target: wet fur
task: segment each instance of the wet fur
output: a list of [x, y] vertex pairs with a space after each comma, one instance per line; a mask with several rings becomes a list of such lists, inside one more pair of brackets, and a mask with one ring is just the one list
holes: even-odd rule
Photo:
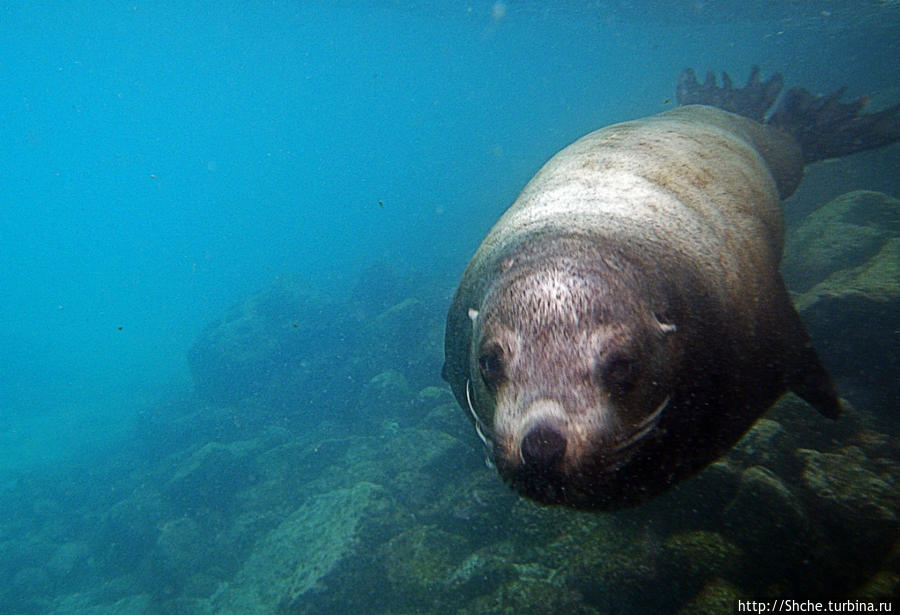
[[[448, 315], [444, 373], [461, 405], [467, 403], [467, 382], [471, 382], [472, 406], [491, 433], [499, 473], [524, 494], [537, 500], [588, 509], [608, 509], [638, 503], [702, 468], [730, 447], [778, 397], [794, 384], [829, 410], [839, 407], [831, 383], [818, 362], [777, 271], [784, 236], [779, 199], [793, 191], [803, 170], [799, 147], [787, 136], [743, 118], [705, 106], [690, 106], [649, 118], [609, 127], [580, 139], [548, 161], [489, 233], [464, 274]], [[642, 382], [633, 398], [613, 394], [589, 379], [589, 364], [609, 349], [630, 352], [644, 361], [639, 368], [653, 383]], [[570, 439], [560, 466], [535, 474], [523, 465], [518, 443], [531, 424], [542, 419], [557, 423]], [[479, 376], [479, 357], [484, 345], [495, 344], [508, 354], [512, 379], [494, 391]], [[621, 454], [612, 457], [609, 450], [669, 398], [656, 426]]]

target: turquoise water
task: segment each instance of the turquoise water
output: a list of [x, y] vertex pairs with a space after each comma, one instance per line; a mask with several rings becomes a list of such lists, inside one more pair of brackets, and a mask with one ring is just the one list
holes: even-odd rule
[[[0, 9], [0, 170], [0, 481], [7, 493], [0, 523], [6, 561], [1, 571], [0, 612], [174, 612], [217, 611], [207, 599], [250, 559], [247, 550], [221, 548], [234, 559], [215, 574], [202, 561], [183, 562], [157, 575], [161, 526], [187, 515], [208, 541], [218, 532], [240, 533], [230, 521], [197, 516], [173, 503], [121, 559], [110, 554], [107, 510], [136, 489], [160, 490], [204, 445], [262, 438], [251, 458], [285, 442], [327, 441], [342, 434], [385, 439], [410, 425], [424, 388], [441, 387], [439, 346], [444, 314], [459, 275], [486, 231], [545, 160], [562, 146], [600, 126], [673, 108], [675, 80], [683, 68], [727, 70], [741, 83], [754, 63], [816, 92], [848, 85], [848, 98], [871, 92], [874, 104], [897, 103], [900, 62], [900, 6], [893, 2], [670, 2], [402, 2], [6, 2]], [[322, 300], [294, 305], [276, 318], [309, 321], [305, 359], [255, 389], [254, 403], [278, 414], [230, 420], [247, 400], [197, 397], [188, 358], [193, 343], [235, 303], [286, 279]], [[896, 147], [813, 167], [787, 216], [790, 222], [837, 195], [861, 188], [900, 196]], [[365, 418], [366, 383], [389, 368], [405, 374], [410, 389], [374, 413], [377, 421], [339, 420], [348, 405]], [[21, 570], [41, 570], [63, 544], [80, 544], [91, 573], [70, 581]], [[421, 302], [399, 331], [363, 327], [410, 296]], [[477, 443], [460, 413], [449, 431], [468, 447], [455, 458], [481, 462]], [[212, 581], [185, 588], [159, 580], [202, 568]], [[273, 519], [257, 525], [248, 521], [243, 543], [253, 544]], [[277, 515], [319, 509], [300, 498]], [[291, 434], [267, 440], [258, 434], [275, 425]], [[376, 349], [405, 335], [407, 344], [382, 353]], [[411, 349], [426, 357], [404, 372]], [[71, 484], [70, 500], [53, 490], [61, 481]], [[418, 597], [404, 607], [439, 608]], [[885, 416], [896, 398], [870, 410]], [[96, 593], [117, 580], [126, 590]], [[392, 274], [371, 276], [375, 264]], [[229, 486], [238, 493], [256, 480]], [[344, 325], [348, 335], [326, 336]], [[333, 493], [318, 483], [312, 493]], [[303, 612], [295, 601], [284, 612]]]

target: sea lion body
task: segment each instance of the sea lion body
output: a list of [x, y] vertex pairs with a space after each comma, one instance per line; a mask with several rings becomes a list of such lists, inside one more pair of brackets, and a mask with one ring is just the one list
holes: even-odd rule
[[587, 509], [611, 509], [640, 502], [701, 469], [732, 446], [771, 404], [790, 387], [828, 416], [836, 416], [840, 407], [831, 382], [818, 360], [778, 272], [784, 233], [780, 201], [794, 190], [803, 172], [803, 159], [798, 144], [787, 134], [740, 116], [703, 105], [691, 105], [658, 115], [597, 130], [565, 148], [545, 164], [488, 234], [465, 270], [447, 319], [444, 374], [462, 407], [468, 409], [502, 476], [520, 492], [536, 500]]

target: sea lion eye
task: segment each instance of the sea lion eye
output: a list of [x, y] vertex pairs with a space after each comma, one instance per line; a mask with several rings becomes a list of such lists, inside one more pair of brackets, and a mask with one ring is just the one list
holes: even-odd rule
[[478, 358], [478, 363], [481, 373], [482, 379], [488, 388], [495, 389], [505, 377], [505, 373], [501, 350], [496, 347], [489, 347], [482, 352]]
[[605, 386], [615, 393], [622, 395], [626, 394], [633, 389], [637, 381], [638, 373], [638, 369], [636, 361], [629, 357], [621, 354], [616, 354], [604, 361], [600, 367], [600, 375]]

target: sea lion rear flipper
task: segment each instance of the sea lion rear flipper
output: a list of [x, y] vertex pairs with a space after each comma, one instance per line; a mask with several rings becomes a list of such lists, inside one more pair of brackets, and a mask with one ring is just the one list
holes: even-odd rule
[[765, 121], [765, 115], [775, 102], [783, 86], [783, 77], [777, 73], [764, 82], [759, 79], [760, 69], [755, 65], [744, 87], [735, 89], [728, 74], [722, 73], [722, 88], [717, 85], [715, 75], [709, 71], [702, 86], [698, 81], [693, 70], [689, 68], [683, 70], [679, 77], [676, 93], [678, 105], [700, 104], [711, 106], [743, 116], [761, 123]]
[[792, 391], [812, 406], [827, 418], [836, 419], [841, 411], [841, 403], [836, 393], [832, 380], [820, 361], [814, 349], [806, 344], [801, 350], [793, 372], [790, 376], [788, 384]]
[[764, 82], [759, 79], [759, 67], [754, 66], [745, 87], [735, 89], [727, 73], [722, 73], [722, 86], [718, 86], [714, 73], [708, 72], [703, 84], [699, 83], [693, 70], [689, 68], [684, 70], [679, 77], [676, 93], [678, 105], [701, 104], [725, 110], [773, 127], [792, 136], [801, 146], [804, 163], [848, 155], [900, 141], [900, 104], [870, 114], [862, 113], [868, 102], [868, 97], [861, 97], [850, 103], [839, 102], [847, 88], [842, 88], [825, 95], [815, 95], [802, 88], [791, 88], [769, 114], [783, 86], [783, 78], [777, 73]]
[[790, 134], [800, 143], [806, 163], [850, 154], [887, 145], [900, 140], [900, 104], [869, 114], [860, 113], [868, 102], [868, 97], [861, 97], [850, 103], [841, 103], [839, 100], [847, 88], [842, 88], [828, 95], [814, 95], [802, 88], [791, 88], [768, 119], [768, 124]]

